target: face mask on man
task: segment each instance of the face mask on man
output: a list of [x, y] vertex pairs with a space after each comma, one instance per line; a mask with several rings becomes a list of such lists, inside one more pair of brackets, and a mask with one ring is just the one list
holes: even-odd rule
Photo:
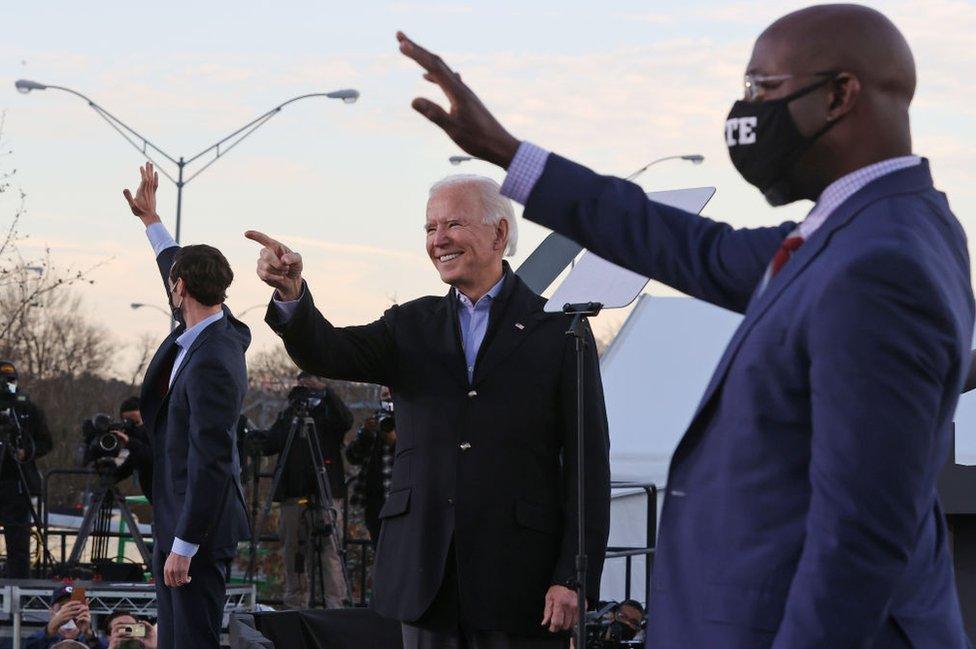
[[790, 170], [802, 154], [809, 149], [816, 140], [836, 124], [838, 120], [828, 122], [811, 136], [805, 136], [801, 134], [789, 110], [789, 103], [821, 87], [833, 79], [832, 75], [781, 98], [759, 102], [739, 100], [734, 103], [725, 125], [725, 135], [731, 161], [745, 180], [759, 189], [771, 205], [776, 206], [788, 204], [799, 199], [798, 190], [789, 179]]
[[[170, 291], [170, 306], [173, 319], [181, 324], [185, 321], [181, 309], [184, 299], [183, 297], [177, 295], [176, 292], [178, 285], [178, 280], [173, 285]], [[179, 303], [174, 302], [179, 298]]]

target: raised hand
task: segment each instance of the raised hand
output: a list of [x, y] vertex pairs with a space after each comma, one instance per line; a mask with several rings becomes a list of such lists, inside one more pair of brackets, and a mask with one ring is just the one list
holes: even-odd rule
[[133, 214], [141, 219], [145, 225], [155, 222], [159, 222], [160, 218], [156, 212], [156, 190], [158, 186], [158, 173], [154, 169], [154, 165], [148, 161], [144, 166], [140, 167], [141, 180], [134, 199], [129, 189], [124, 189], [123, 194]]
[[85, 610], [85, 606], [80, 602], [69, 600], [60, 607], [57, 612], [52, 613], [51, 617], [47, 626], [47, 634], [51, 636], [59, 635], [61, 625], [62, 626], [79, 615]]
[[296, 300], [301, 296], [302, 286], [302, 280], [301, 275], [303, 267], [302, 258], [300, 254], [291, 250], [286, 246], [265, 234], [259, 231], [249, 230], [244, 233], [245, 237], [262, 245], [262, 249], [259, 255], [256, 271], [259, 279], [277, 290], [280, 299], [286, 301]]
[[462, 82], [460, 74], [455, 72], [437, 55], [416, 44], [401, 32], [397, 32], [400, 50], [403, 54], [417, 62], [425, 71], [424, 78], [440, 87], [450, 101], [450, 110], [446, 111], [439, 105], [425, 98], [414, 98], [412, 107], [444, 130], [447, 135], [467, 153], [507, 169], [518, 148], [519, 141], [507, 132], [488, 110], [471, 89]]

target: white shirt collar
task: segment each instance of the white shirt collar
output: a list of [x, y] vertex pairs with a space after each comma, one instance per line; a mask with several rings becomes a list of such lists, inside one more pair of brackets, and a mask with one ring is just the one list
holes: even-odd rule
[[483, 296], [478, 300], [477, 304], [472, 304], [471, 300], [457, 289], [456, 293], [460, 302], [469, 309], [473, 309], [476, 305], [481, 303], [484, 300], [493, 300], [501, 290], [505, 277], [503, 272], [502, 278]]
[[868, 184], [890, 173], [921, 164], [921, 157], [914, 155], [909, 155], [889, 159], [863, 167], [836, 180], [825, 188], [817, 200], [813, 208], [798, 228], [798, 234], [808, 240], [814, 233], [838, 207], [854, 194]]
[[175, 342], [182, 349], [188, 349], [199, 336], [206, 327], [224, 317], [222, 308], [220, 311], [202, 320], [187, 330], [178, 337]]

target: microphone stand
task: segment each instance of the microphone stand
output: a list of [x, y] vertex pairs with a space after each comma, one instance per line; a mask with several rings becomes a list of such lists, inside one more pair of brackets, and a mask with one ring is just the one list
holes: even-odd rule
[[573, 316], [566, 334], [574, 337], [576, 364], [576, 391], [577, 411], [576, 415], [577, 497], [577, 517], [578, 549], [575, 561], [577, 593], [578, 617], [575, 631], [576, 647], [581, 649], [585, 648], [587, 563], [585, 526], [584, 415], [585, 388], [584, 380], [586, 335], [589, 329], [588, 318], [598, 315], [604, 305], [597, 302], [564, 304], [563, 313]]

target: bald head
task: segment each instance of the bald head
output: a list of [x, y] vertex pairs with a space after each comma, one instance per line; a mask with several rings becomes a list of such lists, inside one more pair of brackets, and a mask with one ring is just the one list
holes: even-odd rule
[[861, 83], [862, 92], [877, 92], [908, 105], [914, 94], [916, 82], [914, 59], [907, 42], [899, 30], [886, 16], [871, 8], [852, 4], [833, 4], [809, 7], [786, 15], [773, 23], [760, 35], [756, 45], [775, 49], [782, 63], [791, 70], [814, 72], [830, 70], [847, 71], [857, 75]]
[[747, 70], [757, 78], [772, 79], [756, 83], [761, 93], [752, 100], [762, 102], [792, 97], [787, 106], [799, 133], [814, 140], [791, 165], [785, 177], [791, 188], [790, 197], [815, 199], [828, 184], [852, 171], [883, 160], [911, 153], [909, 110], [916, 83], [914, 60], [905, 38], [888, 18], [874, 9], [852, 4], [815, 5], [786, 15], [774, 22], [757, 38]]

